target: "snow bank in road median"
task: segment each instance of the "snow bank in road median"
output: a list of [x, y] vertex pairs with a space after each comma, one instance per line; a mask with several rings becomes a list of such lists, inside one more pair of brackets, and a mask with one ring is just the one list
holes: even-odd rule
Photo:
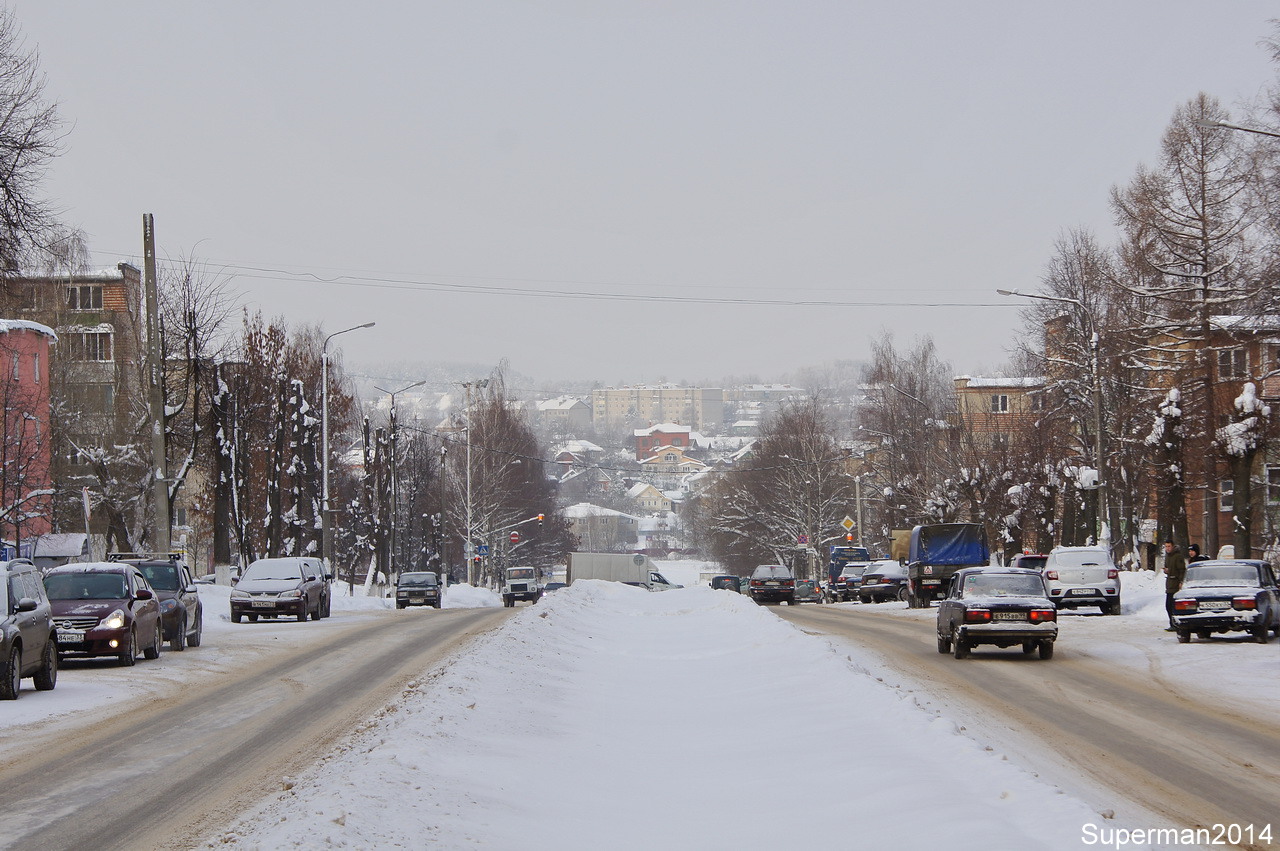
[[503, 603], [500, 595], [489, 589], [472, 586], [464, 583], [449, 585], [445, 590], [445, 594], [442, 604], [442, 608], [460, 608], [501, 607]]
[[1059, 848], [1078, 843], [1083, 824], [1101, 822], [1089, 807], [984, 750], [945, 716], [919, 708], [911, 695], [889, 688], [836, 654], [828, 641], [804, 633], [737, 594], [701, 587], [652, 594], [616, 583], [583, 580], [523, 610], [437, 674], [418, 682], [336, 754], [221, 838], [247, 847], [485, 845], [498, 848], [954, 848]]

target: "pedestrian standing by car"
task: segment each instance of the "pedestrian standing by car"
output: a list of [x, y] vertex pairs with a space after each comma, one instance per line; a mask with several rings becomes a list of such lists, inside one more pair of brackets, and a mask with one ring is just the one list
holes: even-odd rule
[[1195, 562], [1205, 561], [1209, 560], [1207, 556], [1201, 555], [1198, 545], [1194, 544], [1190, 544], [1188, 547], [1188, 563]]
[[1164, 545], [1164, 571], [1166, 575], [1166, 610], [1169, 620], [1168, 631], [1174, 631], [1173, 614], [1173, 597], [1181, 588], [1186, 572], [1186, 562], [1181, 552], [1178, 551], [1171, 540], [1165, 540]]

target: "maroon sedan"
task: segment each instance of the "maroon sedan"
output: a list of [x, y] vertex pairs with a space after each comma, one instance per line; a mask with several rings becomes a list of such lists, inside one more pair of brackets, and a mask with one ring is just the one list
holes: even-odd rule
[[138, 568], [130, 563], [72, 563], [51, 569], [45, 574], [44, 583], [52, 608], [60, 656], [115, 656], [122, 666], [133, 666], [140, 651], [148, 660], [159, 657], [163, 638], [160, 607], [154, 591]]

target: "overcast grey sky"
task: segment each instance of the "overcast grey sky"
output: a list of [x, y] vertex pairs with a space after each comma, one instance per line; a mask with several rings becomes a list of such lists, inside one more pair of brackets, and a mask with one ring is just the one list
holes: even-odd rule
[[699, 380], [754, 373], [765, 379], [839, 359], [865, 359], [869, 337], [888, 327], [903, 341], [928, 332], [957, 373], [980, 373], [1002, 365], [1018, 315], [995, 288], [1035, 288], [1057, 235], [1083, 225], [1112, 240], [1107, 191], [1154, 157], [1160, 136], [1176, 106], [1203, 89], [1233, 107], [1257, 94], [1278, 72], [1258, 43], [1280, 9], [1255, 0], [1103, 2], [585, 2], [261, 2], [9, 0], [70, 126], [66, 152], [49, 171], [49, 187], [68, 223], [84, 229], [100, 266], [140, 256], [142, 213], [154, 213], [161, 256], [197, 258], [233, 270], [248, 306], [334, 331], [370, 320], [379, 325], [340, 338], [348, 363], [385, 359], [509, 361], [536, 379]]

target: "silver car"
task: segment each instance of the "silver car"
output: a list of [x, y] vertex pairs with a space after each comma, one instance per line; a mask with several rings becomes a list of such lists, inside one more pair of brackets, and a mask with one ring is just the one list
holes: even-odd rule
[[1050, 597], [1059, 609], [1083, 606], [1097, 606], [1106, 615], [1119, 615], [1121, 610], [1119, 572], [1106, 548], [1093, 546], [1065, 547], [1051, 549], [1043, 568], [1043, 574]]

